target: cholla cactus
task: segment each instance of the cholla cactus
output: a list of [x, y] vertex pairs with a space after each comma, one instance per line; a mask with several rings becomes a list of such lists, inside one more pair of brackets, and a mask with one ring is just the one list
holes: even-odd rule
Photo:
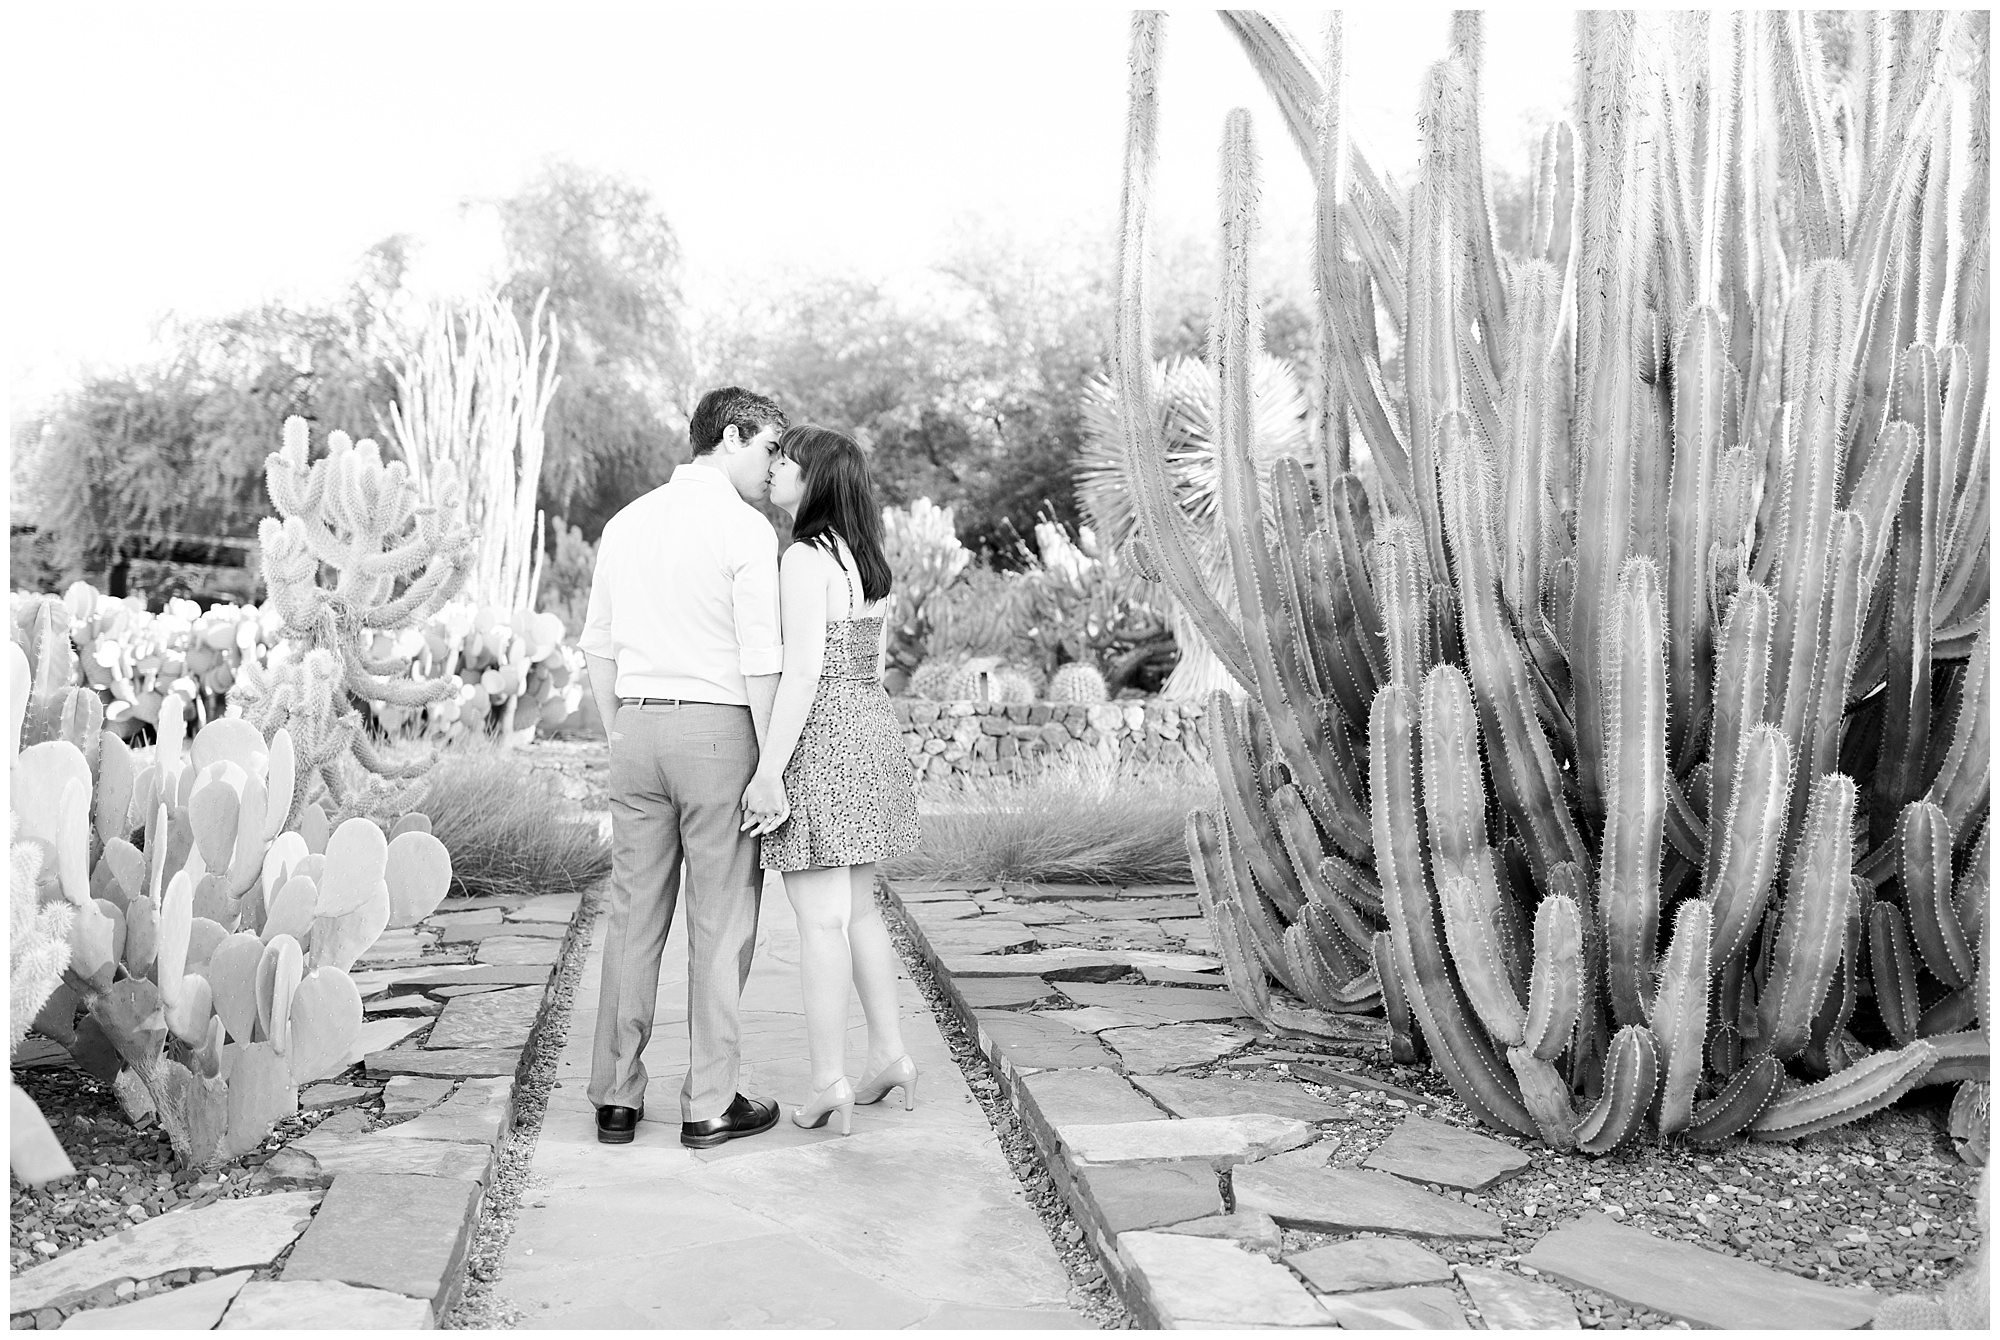
[[[1987, 615], [1987, 17], [1864, 18], [1862, 117], [1843, 156], [1832, 148], [1815, 28], [1800, 14], [1646, 16], [1592, 11], [1578, 17], [1578, 119], [1544, 139], [1528, 255], [1498, 264], [1478, 136], [1479, 16], [1455, 17], [1452, 52], [1426, 78], [1419, 169], [1405, 196], [1384, 186], [1345, 136], [1338, 18], [1319, 62], [1261, 14], [1227, 12], [1316, 180], [1322, 369], [1312, 464], [1283, 458], [1262, 489], [1249, 443], [1256, 328], [1249, 269], [1258, 188], [1248, 113], [1229, 115], [1222, 158], [1222, 283], [1215, 316], [1219, 510], [1239, 611], [1210, 591], [1157, 424], [1144, 293], [1163, 18], [1135, 17], [1116, 372], [1142, 565], [1164, 579], [1252, 702], [1209, 713], [1222, 805], [1189, 821], [1195, 872], [1233, 988], [1272, 1026], [1351, 1037], [1330, 1012], [1382, 1009], [1399, 1060], [1426, 1049], [1459, 1097], [1496, 1129], [1601, 1154], [1639, 1135], [1790, 1140], [1878, 1110], [1914, 1086], [1987, 1078], [1985, 923], [1990, 684]], [[1381, 375], [1377, 315], [1401, 336], [1401, 391]], [[1971, 103], [1970, 153], [1954, 154], [1955, 79]], [[1365, 487], [1350, 462], [1364, 444], [1376, 473]]]
[[957, 538], [953, 509], [936, 507], [927, 496], [902, 507], [883, 508], [883, 547], [893, 575], [889, 656], [891, 664], [912, 672], [922, 663], [930, 631], [930, 599], [954, 583], [971, 561], [971, 555]]
[[[402, 461], [384, 466], [372, 440], [353, 445], [341, 431], [330, 434], [328, 456], [308, 466], [309, 433], [305, 420], [294, 415], [285, 423], [283, 448], [266, 458], [267, 488], [284, 520], [266, 519], [259, 530], [269, 602], [281, 613], [290, 654], [263, 667], [246, 667], [230, 698], [263, 733], [290, 729], [305, 770], [339, 804], [348, 797], [342, 766], [349, 755], [380, 778], [405, 778], [422, 774], [430, 759], [392, 766], [368, 745], [357, 710], [362, 701], [419, 709], [459, 691], [447, 678], [410, 679], [399, 662], [372, 657], [367, 641], [374, 632], [393, 632], [438, 612], [461, 588], [472, 559], [472, 533], [461, 524], [463, 494], [451, 463], [435, 462], [429, 484], [429, 502], [421, 502]], [[333, 573], [332, 585], [321, 584], [323, 567]]]

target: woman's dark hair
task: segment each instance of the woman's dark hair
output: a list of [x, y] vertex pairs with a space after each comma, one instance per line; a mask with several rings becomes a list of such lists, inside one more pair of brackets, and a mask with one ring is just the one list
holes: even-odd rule
[[796, 463], [802, 471], [802, 494], [793, 522], [793, 540], [818, 547], [844, 565], [833, 537], [843, 540], [855, 559], [865, 602], [872, 603], [885, 597], [892, 586], [892, 572], [883, 551], [880, 507], [875, 498], [867, 459], [857, 443], [842, 433], [813, 424], [802, 424], [786, 429], [777, 443], [780, 454]]

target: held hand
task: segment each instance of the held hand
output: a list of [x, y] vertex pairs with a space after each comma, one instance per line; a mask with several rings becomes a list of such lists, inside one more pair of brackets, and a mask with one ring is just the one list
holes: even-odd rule
[[781, 779], [760, 774], [754, 777], [744, 793], [742, 801], [745, 817], [740, 827], [741, 831], [753, 831], [760, 836], [773, 832], [789, 818], [789, 806]]

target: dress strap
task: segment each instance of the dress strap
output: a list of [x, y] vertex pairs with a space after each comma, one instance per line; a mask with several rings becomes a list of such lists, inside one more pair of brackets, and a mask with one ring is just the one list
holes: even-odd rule
[[848, 591], [849, 603], [847, 618], [852, 619], [856, 617], [861, 606], [861, 599], [863, 592], [857, 589], [858, 575], [856, 571], [858, 563], [843, 538], [841, 542], [842, 560], [841, 564]]

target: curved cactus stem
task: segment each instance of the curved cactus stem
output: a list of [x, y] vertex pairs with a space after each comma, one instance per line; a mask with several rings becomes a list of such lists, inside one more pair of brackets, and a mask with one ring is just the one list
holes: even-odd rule
[[1960, 1083], [1971, 1081], [1987, 1082], [1990, 1078], [1990, 1043], [1984, 1031], [1954, 1033], [1925, 1039], [1916, 1044], [1931, 1048], [1936, 1058], [1934, 1065], [1920, 1076], [1912, 1087]]
[[1854, 887], [1847, 908], [1840, 955], [1831, 988], [1811, 1023], [1809, 1041], [1803, 1058], [1809, 1072], [1818, 1075], [1831, 1074], [1843, 1068], [1860, 1044], [1846, 1031], [1858, 999], [1864, 952], [1867, 944], [1869, 919], [1867, 910], [1874, 900], [1871, 886], [1857, 877], [1851, 877]]
[[1783, 1068], [1775, 1057], [1767, 1054], [1757, 1058], [1736, 1072], [1727, 1084], [1710, 1099], [1696, 1107], [1685, 1133], [1689, 1139], [1699, 1144], [1718, 1144], [1745, 1129], [1765, 1111], [1777, 1095], [1785, 1076]]
[[1680, 335], [1673, 364], [1674, 440], [1669, 496], [1667, 582], [1670, 721], [1672, 725], [1671, 756], [1679, 760], [1690, 748], [1692, 725], [1706, 714], [1712, 658], [1712, 629], [1709, 623], [1705, 563], [1710, 549], [1714, 474], [1723, 444], [1723, 401], [1727, 352], [1721, 313], [1706, 305], [1694, 309]]
[[1270, 1004], [1270, 992], [1262, 967], [1251, 959], [1241, 940], [1233, 890], [1235, 877], [1222, 847], [1223, 824], [1209, 811], [1197, 810], [1188, 815], [1185, 838], [1200, 904], [1214, 934], [1231, 992], [1253, 1018], [1265, 1020]]
[[1371, 788], [1377, 858], [1390, 925], [1395, 968], [1430, 1049], [1456, 1094], [1488, 1125], [1524, 1136], [1535, 1134], [1534, 1122], [1486, 1037], [1471, 1026], [1462, 992], [1450, 970], [1424, 868], [1421, 823], [1416, 806], [1416, 768], [1411, 719], [1402, 688], [1392, 682], [1379, 691], [1371, 710]]
[[1954, 832], [1968, 832], [1974, 815], [1986, 807], [1990, 793], [1989, 755], [1990, 751], [1990, 627], [1982, 626], [1974, 643], [1959, 696], [1959, 708], [1950, 725], [1950, 744], [1925, 796], [1939, 806]]
[[[1733, 799], [1749, 734], [1763, 719], [1769, 669], [1772, 610], [1772, 597], [1768, 588], [1758, 585], [1740, 586], [1731, 601], [1716, 651], [1712, 728], [1710, 734], [1711, 792], [1707, 807], [1711, 825], [1710, 842], [1706, 856], [1703, 886], [1710, 894], [1717, 886], [1723, 850], [1713, 829], [1718, 817], [1727, 818], [1732, 812]], [[1789, 778], [1790, 754], [1787, 750], [1785, 778]]]
[[1560, 1073], [1550, 1060], [1538, 1057], [1526, 1047], [1509, 1047], [1505, 1055], [1519, 1083], [1524, 1103], [1533, 1114], [1543, 1141], [1553, 1149], [1563, 1151], [1575, 1148], [1577, 1120], [1569, 1090]]
[[1399, 1064], [1412, 1065], [1419, 1061], [1420, 1055], [1408, 1001], [1404, 991], [1401, 978], [1396, 970], [1391, 932], [1384, 930], [1375, 933], [1371, 945], [1371, 955], [1375, 973], [1381, 989], [1385, 1017], [1389, 1026], [1391, 1059]]
[[1973, 989], [1969, 986], [1954, 991], [1943, 997], [1925, 1011], [1919, 1020], [1917, 1031], [1919, 1036], [1930, 1038], [1957, 1033], [1974, 1023], [1977, 1011]]
[[1516, 1048], [1524, 1046], [1526, 1014], [1512, 983], [1500, 941], [1495, 906], [1502, 895], [1492, 884], [1491, 855], [1482, 861], [1472, 863], [1465, 873], [1444, 873], [1439, 890], [1447, 941], [1465, 993], [1485, 1030], [1502, 1046]]
[[1649, 559], [1635, 558], [1626, 563], [1603, 645], [1605, 829], [1599, 883], [1600, 915], [1605, 926], [1609, 990], [1615, 1020], [1620, 1026], [1643, 1022], [1649, 1013], [1660, 910], [1660, 860], [1666, 813], [1665, 696], [1662, 612], [1655, 567]]
[[1701, 1076], [1707, 1024], [1711, 922], [1709, 905], [1696, 898], [1681, 903], [1649, 1023], [1658, 1045], [1662, 1080], [1656, 1123], [1662, 1135], [1675, 1134], [1690, 1125], [1696, 1085]]
[[1532, 965], [1529, 977], [1529, 1005], [1524, 1031], [1528, 1049], [1537, 1060], [1553, 1061], [1569, 1046], [1579, 1019], [1585, 971], [1581, 917], [1574, 899], [1554, 892], [1542, 900], [1535, 915]]
[[1797, 1054], [1809, 1042], [1811, 1024], [1830, 983], [1842, 949], [1853, 889], [1852, 825], [1858, 794], [1853, 781], [1841, 773], [1823, 775], [1813, 788], [1806, 825], [1790, 874], [1770, 977], [1758, 999], [1759, 1047], [1784, 1059]]
[[1866, 525], [1856, 513], [1841, 510], [1835, 514], [1829, 557], [1831, 571], [1824, 653], [1816, 672], [1816, 683], [1808, 713], [1804, 751], [1797, 761], [1799, 784], [1838, 768], [1849, 689], [1861, 633], [1860, 618], [1868, 603], [1865, 574]]
[[1206, 718], [1210, 756], [1217, 772], [1221, 815], [1242, 858], [1261, 889], [1279, 905], [1287, 919], [1295, 915], [1305, 896], [1276, 829], [1263, 780], [1259, 776], [1240, 714], [1245, 709], [1220, 690], [1211, 696]]
[[1952, 833], [1943, 811], [1937, 805], [1919, 799], [1903, 807], [1898, 837], [1901, 850], [1900, 881], [1915, 945], [1930, 973], [1954, 992], [1968, 984], [1977, 969], [1951, 897]]
[[1790, 1141], [1859, 1119], [1888, 1106], [1918, 1084], [1938, 1059], [1932, 1043], [1920, 1039], [1897, 1050], [1876, 1053], [1819, 1082], [1780, 1093], [1751, 1124], [1748, 1131], [1752, 1139]]
[[1622, 1027], [1613, 1038], [1606, 1060], [1601, 1094], [1594, 1106], [1579, 1120], [1575, 1128], [1576, 1146], [1586, 1153], [1597, 1155], [1608, 1153], [1636, 1134], [1654, 1103], [1658, 1082], [1658, 1063], [1654, 1036], [1645, 1025], [1635, 1024]]

